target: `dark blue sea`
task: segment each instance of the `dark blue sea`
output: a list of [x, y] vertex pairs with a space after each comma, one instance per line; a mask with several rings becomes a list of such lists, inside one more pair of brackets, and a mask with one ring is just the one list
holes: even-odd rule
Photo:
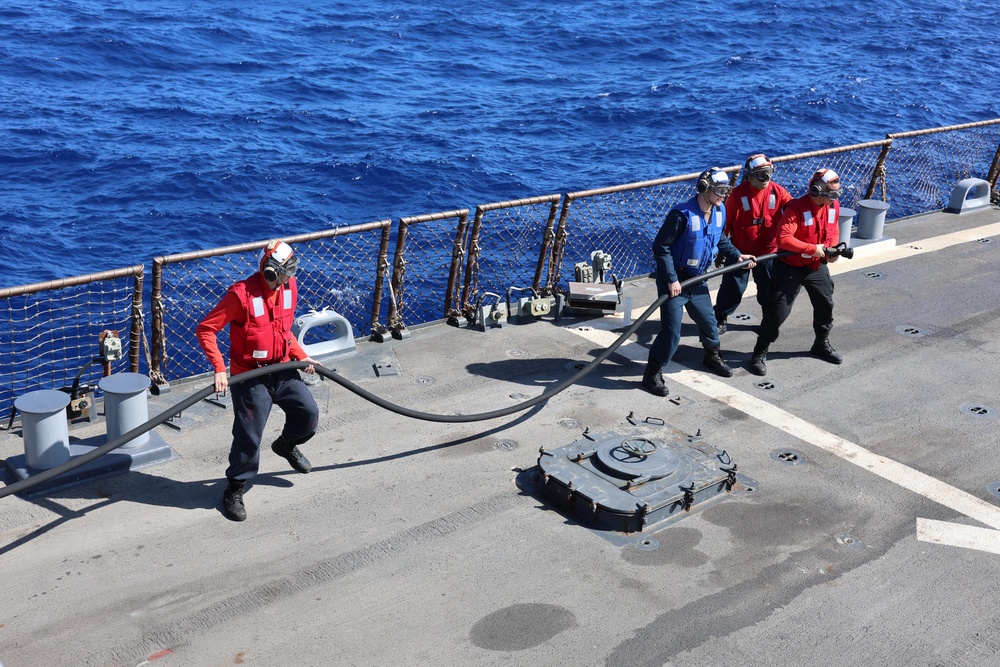
[[881, 139], [887, 134], [1000, 117], [1000, 3], [883, 0], [879, 2], [643, 0], [457, 2], [246, 0], [7, 0], [0, 9], [0, 233], [4, 245], [0, 288], [145, 263], [152, 257], [389, 218], [438, 212], [490, 202], [620, 184], [742, 162], [751, 151], [780, 155]]

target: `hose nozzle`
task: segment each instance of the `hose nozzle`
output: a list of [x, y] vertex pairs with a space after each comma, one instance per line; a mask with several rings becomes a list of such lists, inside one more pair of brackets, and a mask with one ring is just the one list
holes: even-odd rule
[[849, 260], [854, 258], [854, 249], [847, 246], [846, 242], [839, 242], [836, 246], [830, 247], [824, 247], [824, 252], [827, 257], [835, 257], [842, 256]]

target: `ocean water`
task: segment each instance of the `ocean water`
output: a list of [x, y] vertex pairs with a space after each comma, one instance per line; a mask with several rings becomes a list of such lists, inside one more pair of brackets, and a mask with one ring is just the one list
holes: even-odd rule
[[626, 183], [742, 162], [751, 151], [780, 155], [881, 139], [885, 134], [1000, 117], [1000, 4], [985, 1], [735, 2], [644, 0], [456, 2], [247, 0], [15, 0], [0, 7], [0, 231], [5, 255], [0, 288], [144, 263], [157, 256], [382, 219], [445, 211], [482, 203]]

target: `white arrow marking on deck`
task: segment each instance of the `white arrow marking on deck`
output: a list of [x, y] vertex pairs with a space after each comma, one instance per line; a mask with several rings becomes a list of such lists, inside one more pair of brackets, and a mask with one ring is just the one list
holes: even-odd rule
[[985, 551], [1000, 555], [1000, 531], [987, 528], [983, 528], [923, 518], [917, 518], [917, 539], [922, 541]]
[[[1000, 508], [968, 493], [886, 457], [875, 454], [856, 444], [822, 429], [771, 404], [733, 388], [702, 373], [690, 370], [683, 370], [670, 376], [674, 380], [854, 464], [866, 469], [883, 478], [986, 525], [991, 528], [983, 528], [922, 518], [916, 518], [916, 538], [922, 541], [985, 551], [1000, 554]], [[858, 261], [844, 261], [831, 265], [831, 272], [836, 274], [902, 259], [990, 236], [1000, 234], [1000, 224], [993, 224], [918, 241], [877, 254], [856, 256]], [[598, 344], [608, 344], [616, 338], [613, 333], [598, 330], [574, 331]], [[644, 309], [634, 309], [633, 316], [640, 314]], [[747, 292], [744, 298], [752, 294], [752, 282]]]

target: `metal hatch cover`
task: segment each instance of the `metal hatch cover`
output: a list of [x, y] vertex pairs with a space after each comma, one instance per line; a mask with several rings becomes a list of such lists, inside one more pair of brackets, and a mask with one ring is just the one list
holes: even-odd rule
[[663, 478], [675, 472], [681, 463], [680, 455], [672, 448], [644, 436], [631, 436], [626, 438], [614, 437], [608, 438], [599, 444], [595, 453], [594, 462], [596, 466], [612, 475], [632, 480], [650, 480]]
[[644, 423], [624, 425], [608, 432], [584, 437], [568, 445], [549, 450], [541, 449], [538, 460], [539, 487], [545, 496], [582, 519], [591, 527], [629, 533], [657, 528], [680, 519], [714, 500], [736, 493], [750, 493], [756, 486], [755, 482], [739, 474], [729, 454], [658, 420], [648, 420]]

